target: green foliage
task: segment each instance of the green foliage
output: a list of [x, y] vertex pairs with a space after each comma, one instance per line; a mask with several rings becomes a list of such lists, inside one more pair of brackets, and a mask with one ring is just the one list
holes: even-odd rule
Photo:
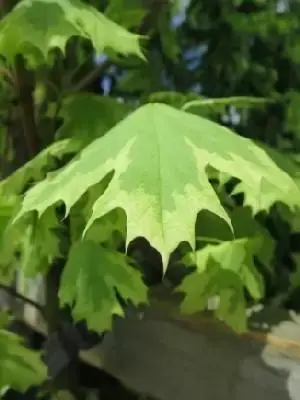
[[246, 239], [239, 239], [232, 241], [227, 241], [217, 245], [208, 245], [203, 249], [196, 252], [192, 257], [197, 269], [194, 273], [185, 278], [184, 282], [179, 286], [179, 290], [185, 292], [186, 296], [181, 306], [183, 312], [193, 313], [206, 308], [209, 298], [217, 294], [220, 298], [218, 307], [215, 311], [216, 316], [225, 321], [238, 331], [245, 331], [247, 326], [245, 310], [246, 306], [243, 294], [244, 285], [254, 299], [260, 299], [262, 295], [262, 282], [253, 263], [253, 241]]
[[47, 378], [46, 369], [40, 357], [40, 354], [25, 347], [24, 346], [20, 338], [14, 334], [2, 328], [8, 323], [8, 319], [2, 312], [0, 315], [1, 320], [0, 323], [0, 361], [1, 365], [0, 374], [0, 391], [2, 392], [8, 388], [12, 388], [24, 392], [32, 385], [39, 385]]
[[45, 212], [40, 220], [36, 224], [34, 220], [30, 223], [28, 223], [22, 235], [21, 246], [21, 266], [26, 277], [33, 278], [39, 273], [45, 273], [52, 262], [57, 258], [61, 256], [60, 242], [60, 238], [58, 234], [59, 228], [63, 229], [60, 222], [58, 220], [53, 209], [50, 209]]
[[177, 38], [176, 31], [170, 27], [169, 20], [169, 15], [168, 10], [164, 10], [164, 11], [160, 13], [158, 20], [158, 29], [160, 34], [163, 50], [165, 54], [168, 58], [174, 62], [178, 62], [178, 58], [180, 51], [180, 49]]
[[71, 156], [77, 153], [80, 148], [80, 143], [69, 139], [66, 139], [55, 142], [42, 151], [34, 158], [18, 169], [7, 178], [0, 183], [0, 193], [3, 195], [15, 195], [22, 194], [27, 185], [41, 180], [45, 177], [46, 173], [56, 168], [58, 160], [68, 155]]
[[1, 257], [0, 266], [0, 282], [9, 282], [13, 279], [14, 270], [12, 267], [16, 259], [15, 254], [16, 249], [18, 248], [21, 242], [23, 233], [22, 231], [24, 227], [22, 223], [11, 225], [11, 218], [18, 209], [20, 201], [16, 196], [2, 196], [0, 202], [0, 253]]
[[217, 317], [225, 321], [238, 331], [245, 331], [247, 326], [246, 313], [247, 306], [243, 292], [245, 287], [254, 301], [262, 298], [264, 294], [263, 278], [255, 266], [255, 256], [267, 269], [271, 262], [274, 251], [274, 243], [268, 233], [258, 222], [253, 219], [249, 208], [236, 208], [230, 215], [235, 239], [232, 241], [232, 233], [223, 221], [216, 221], [213, 215], [205, 212], [197, 222], [196, 229], [198, 241], [201, 245], [195, 253], [190, 253], [184, 257], [184, 263], [189, 266], [196, 266], [195, 270], [185, 278], [177, 290], [184, 292], [185, 296], [181, 306], [183, 312], [190, 313], [206, 309], [208, 301], [212, 296], [219, 296], [219, 304], [214, 312]]
[[[144, 236], [162, 255], [164, 268], [166, 268], [170, 253], [183, 241], [187, 241], [194, 249], [195, 243], [194, 228], [197, 212], [206, 209], [224, 219], [230, 224], [230, 220], [209, 182], [205, 172], [207, 165], [240, 179], [241, 183], [235, 188], [235, 192], [245, 191], [245, 203], [251, 206], [255, 213], [261, 210], [268, 210], [275, 201], [282, 201], [293, 206], [299, 202], [299, 192], [293, 180], [276, 166], [265, 152], [248, 140], [239, 137], [229, 130], [200, 117], [182, 112], [165, 105], [151, 104], [142, 107], [120, 123], [102, 138], [95, 141], [81, 153], [79, 157], [60, 173], [48, 178], [28, 191], [25, 197], [18, 217], [36, 209], [40, 217], [48, 207], [62, 200], [66, 207], [66, 214], [87, 189], [99, 182], [109, 173], [114, 171], [114, 175], [105, 192], [93, 205], [93, 213], [87, 225], [86, 230], [96, 220], [117, 207], [123, 208], [127, 216], [127, 244], [137, 237]], [[184, 160], [184, 164], [178, 164], [177, 156]]]
[[78, 320], [86, 319], [90, 328], [96, 331], [104, 331], [111, 328], [111, 320], [113, 315], [123, 315], [122, 308], [116, 296], [117, 291], [121, 295], [124, 300], [131, 300], [135, 304], [146, 302], [147, 298], [147, 293], [146, 288], [142, 281], [140, 273], [130, 266], [127, 257], [120, 253], [106, 249], [100, 245], [92, 241], [84, 241], [74, 243], [70, 251], [69, 257], [63, 273], [59, 296], [62, 304], [75, 305], [73, 309], [73, 317]]
[[[128, 301], [136, 305], [147, 302], [148, 289], [144, 277], [159, 270], [184, 297], [180, 307], [185, 314], [207, 309], [208, 300], [216, 296], [219, 302], [212, 314], [240, 332], [247, 328], [247, 308], [259, 300], [277, 303], [298, 293], [300, 286], [299, 247], [292, 248], [293, 237], [298, 235], [300, 194], [299, 175], [299, 50], [300, 6], [292, 1], [289, 8], [278, 14], [276, 1], [222, 1], [198, 0], [154, 2], [155, 8], [140, 0], [118, 0], [82, 2], [78, 0], [22, 0], [0, 21], [1, 87], [0, 100], [1, 118], [10, 120], [1, 126], [1, 142], [0, 173], [5, 177], [0, 184], [0, 282], [10, 282], [18, 265], [27, 278], [48, 274], [58, 260], [64, 265], [60, 287], [56, 294], [62, 306], [70, 306], [74, 320], [86, 320], [89, 328], [97, 331], [110, 330], [114, 314], [123, 316], [123, 308]], [[22, 390], [33, 384], [39, 384], [45, 377], [45, 369], [37, 355], [24, 347], [17, 337], [0, 327], [0, 389], [9, 386]], [[29, 61], [21, 74], [14, 61], [19, 53]], [[25, 162], [17, 169], [11, 166], [24, 146]], [[108, 56], [108, 62], [93, 63], [95, 54]], [[174, 27], [170, 19], [179, 14], [185, 22]], [[173, 279], [172, 272], [177, 267], [184, 271], [180, 279]], [[142, 52], [139, 41], [147, 33], [147, 49]], [[145, 238], [150, 251], [138, 241]]]
[[100, 53], [104, 50], [111, 49], [123, 54], [128, 54], [133, 53], [143, 57], [138, 44], [139, 36], [130, 33], [104, 16], [94, 8], [78, 0], [23, 0], [1, 21], [0, 30], [0, 54], [4, 55], [13, 64], [16, 54], [22, 53], [28, 57], [29, 61], [35, 65], [38, 62], [47, 61], [50, 49], [59, 48], [64, 54], [67, 41], [73, 36], [80, 36], [91, 41], [96, 51]]
[[[88, 94], [77, 94], [65, 98], [62, 105], [61, 115], [64, 119], [64, 123], [61, 128], [57, 131], [57, 138], [60, 139], [70, 137], [74, 139], [83, 147], [95, 139], [102, 136], [129, 113], [131, 109], [127, 104], [118, 103], [117, 101], [109, 97], [105, 98]], [[88, 131], [86, 128], [86, 121], [89, 121], [89, 126]]]
[[111, 0], [109, 3], [105, 13], [106, 16], [118, 24], [123, 26], [128, 29], [133, 28], [139, 25], [145, 17], [147, 15], [148, 11], [142, 1], [138, 0], [133, 0], [129, 3], [128, 1], [124, 0]]

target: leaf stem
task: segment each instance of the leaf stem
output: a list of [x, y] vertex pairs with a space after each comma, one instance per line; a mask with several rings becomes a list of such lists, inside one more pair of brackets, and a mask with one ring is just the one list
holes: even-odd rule
[[248, 107], [262, 106], [273, 101], [271, 99], [242, 96], [233, 96], [231, 97], [223, 98], [207, 99], [193, 100], [186, 103], [180, 108], [185, 111], [193, 107], [213, 107], [230, 105]]
[[98, 65], [93, 69], [78, 82], [70, 88], [70, 92], [76, 92], [84, 90], [87, 87], [100, 76], [111, 66], [112, 62], [109, 60], [105, 60], [104, 62]]
[[197, 235], [196, 240], [204, 242], [217, 244], [221, 244], [225, 241], [223, 240], [222, 240], [215, 238], [203, 236], [198, 236]]

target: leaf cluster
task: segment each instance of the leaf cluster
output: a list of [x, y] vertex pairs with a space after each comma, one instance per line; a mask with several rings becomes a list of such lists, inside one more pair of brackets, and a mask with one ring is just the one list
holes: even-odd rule
[[[141, 1], [110, 0], [105, 11], [77, 0], [23, 0], [0, 21], [0, 53], [4, 60], [6, 78], [12, 77], [5, 99], [21, 87], [12, 74], [16, 67], [16, 56], [24, 59], [27, 76], [34, 76], [32, 103], [38, 139], [43, 145], [36, 149], [34, 156], [0, 183], [0, 277], [3, 282], [12, 279], [14, 270], [19, 269], [29, 278], [48, 273], [56, 259], [63, 259], [64, 265], [58, 296], [62, 307], [70, 306], [75, 320], [86, 320], [90, 329], [103, 332], [111, 328], [114, 315], [123, 316], [123, 306], [129, 301], [136, 305], [148, 302], [147, 276], [158, 272], [159, 280], [184, 294], [180, 312], [191, 313], [207, 309], [211, 299], [217, 299], [211, 313], [238, 331], [247, 329], [247, 308], [259, 301], [279, 299], [272, 291], [278, 285], [279, 243], [286, 233], [297, 232], [300, 205], [297, 106], [300, 94], [284, 81], [281, 66], [284, 61], [292, 70], [297, 59], [297, 47], [294, 34], [300, 21], [288, 11], [276, 19], [272, 13], [273, 2], [248, 2], [250, 10], [244, 10], [244, 2], [227, 0], [223, 2], [188, 1], [183, 11], [173, 0], [162, 5], [157, 16]], [[102, 74], [102, 97], [89, 90], [79, 93], [87, 77], [74, 86], [75, 77], [91, 65]], [[299, 268], [283, 276], [289, 289], [299, 286]], [[174, 9], [186, 15], [181, 26], [172, 25]], [[24, 389], [23, 383], [4, 376], [5, 384]], [[26, 370], [27, 384], [36, 384], [42, 375], [33, 376]], [[143, 51], [141, 39], [150, 17], [151, 24]], [[104, 61], [94, 63], [92, 55], [104, 52]], [[12, 357], [2, 349], [0, 333], [0, 360]], [[104, 92], [104, 82], [109, 83], [108, 97]], [[287, 50], [284, 56], [276, 49], [283, 46]], [[262, 61], [265, 48], [271, 49]], [[292, 262], [300, 264], [296, 253]], [[288, 46], [284, 38], [291, 34]]]

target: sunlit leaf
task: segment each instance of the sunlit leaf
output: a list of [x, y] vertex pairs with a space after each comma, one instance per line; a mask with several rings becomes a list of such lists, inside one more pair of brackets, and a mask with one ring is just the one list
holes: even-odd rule
[[119, 207], [125, 210], [127, 218], [127, 243], [140, 236], [144, 237], [161, 253], [165, 269], [171, 253], [181, 241], [189, 242], [193, 249], [195, 245], [195, 234], [194, 227], [198, 211], [208, 210], [231, 224], [230, 219], [220, 202], [207, 177], [206, 169], [209, 165], [220, 171], [227, 173], [241, 180], [245, 194], [251, 198], [251, 205], [255, 212], [268, 209], [275, 201], [281, 201], [291, 206], [299, 204], [299, 190], [290, 176], [278, 168], [263, 150], [247, 139], [240, 137], [231, 131], [206, 119], [180, 111], [163, 104], [147, 104], [130, 115], [101, 138], [95, 141], [81, 152], [80, 156], [55, 176], [50, 176], [27, 193], [18, 217], [29, 211], [36, 210], [40, 216], [50, 206], [60, 201], [64, 201], [67, 214], [72, 207], [89, 188], [99, 182], [109, 173], [115, 171], [103, 195], [96, 200], [93, 206], [93, 213], [87, 225], [87, 230], [94, 221], [114, 209]]

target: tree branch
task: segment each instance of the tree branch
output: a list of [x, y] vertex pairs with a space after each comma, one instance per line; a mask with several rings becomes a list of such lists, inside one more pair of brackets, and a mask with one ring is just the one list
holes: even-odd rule
[[35, 113], [33, 95], [34, 85], [33, 78], [30, 73], [26, 69], [24, 57], [21, 55], [17, 55], [15, 61], [15, 79], [16, 87], [18, 95], [20, 114], [24, 136], [30, 158], [33, 158], [39, 151], [39, 141], [35, 119]]
[[71, 88], [71, 92], [77, 92], [83, 90], [87, 87], [106, 71], [112, 64], [113, 63], [109, 60], [105, 60], [103, 63], [99, 64], [86, 75], [78, 82], [74, 85]]
[[1, 283], [0, 284], [0, 289], [5, 291], [13, 297], [23, 302], [32, 306], [38, 310], [44, 317], [44, 308], [40, 305], [34, 301], [17, 292], [13, 287], [7, 286]]

